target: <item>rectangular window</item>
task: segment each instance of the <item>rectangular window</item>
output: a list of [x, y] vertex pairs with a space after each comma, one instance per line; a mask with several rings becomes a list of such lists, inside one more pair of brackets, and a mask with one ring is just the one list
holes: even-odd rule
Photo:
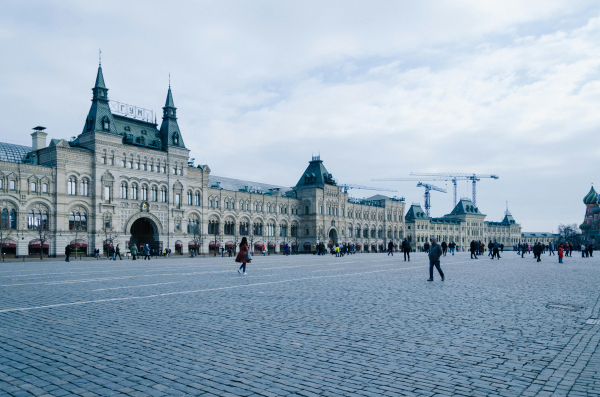
[[142, 170], [145, 171], [147, 171], [147, 164], [143, 164], [142, 166]]
[[110, 158], [110, 164], [111, 166], [114, 165], [114, 158]]
[[126, 162], [125, 160], [121, 160], [121, 167], [125, 168], [126, 166]]
[[16, 188], [16, 184], [14, 180], [12, 180], [9, 182], [9, 186], [10, 190], [15, 190]]
[[138, 170], [140, 169], [140, 163], [135, 163], [135, 169]]
[[180, 194], [176, 194], [175, 197], [175, 203], [178, 208], [180, 207]]
[[[42, 184], [42, 191], [43, 193], [47, 193], [48, 191], [48, 184], [44, 184], [46, 183]], [[0, 182], [0, 189], [1, 187], [1, 180]]]
[[166, 173], [166, 168], [163, 166], [161, 170], [162, 173]]
[[179, 169], [179, 175], [182, 176], [183, 174], [183, 169]]
[[309, 213], [309, 207], [307, 206], [305, 206], [305, 215], [308, 215]]
[[129, 161], [128, 164], [128, 168], [132, 169], [133, 167], [133, 162]]
[[176, 175], [177, 174], [177, 170], [178, 169], [174, 168], [172, 170], [173, 175]]
[[232, 202], [231, 205], [231, 209], [234, 210], [235, 208], [235, 203]]
[[219, 201], [215, 200], [215, 208], [219, 208]]
[[149, 166], [150, 173], [151, 172], [155, 171], [154, 170], [154, 168], [152, 164]]
[[107, 164], [107, 159], [108, 158], [104, 157], [102, 159], [102, 164]]
[[229, 209], [229, 202], [226, 202], [225, 205], [225, 209]]
[[0, 179], [0, 189], [3, 189], [3, 181], [4, 180]]
[[213, 206], [213, 202], [211, 199], [209, 202], [209, 208], [212, 208]]
[[31, 192], [36, 192], [36, 187], [37, 187], [35, 182], [33, 182], [30, 184], [31, 190]]
[[105, 186], [104, 189], [104, 199], [106, 203], [109, 203], [110, 201], [110, 188], [109, 186]]

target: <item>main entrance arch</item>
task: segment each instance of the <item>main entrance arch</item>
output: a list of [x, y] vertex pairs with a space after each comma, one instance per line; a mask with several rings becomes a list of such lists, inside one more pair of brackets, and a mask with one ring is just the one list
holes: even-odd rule
[[148, 244], [150, 248], [153, 248], [157, 250], [162, 248], [159, 243], [159, 235], [157, 226], [151, 219], [143, 217], [138, 219], [131, 225], [130, 232], [131, 236], [130, 239], [129, 246], [137, 245], [138, 247]]

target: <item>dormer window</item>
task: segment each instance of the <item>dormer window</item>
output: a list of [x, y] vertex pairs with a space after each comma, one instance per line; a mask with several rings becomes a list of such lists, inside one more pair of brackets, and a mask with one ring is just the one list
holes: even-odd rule
[[109, 131], [110, 129], [110, 122], [108, 118], [109, 117], [104, 117], [102, 121], [102, 127], [104, 131]]
[[173, 136], [173, 143], [177, 145], [179, 142], [179, 138], [177, 133], [176, 132]]
[[86, 121], [86, 129], [87, 131], [91, 131], [93, 129], [94, 125], [94, 120], [92, 116], [88, 116], [87, 120]]
[[142, 130], [141, 133], [142, 135], [146, 135], [147, 133], [147, 131], [146, 130]]
[[131, 130], [130, 126], [125, 126], [124, 129], [126, 131], [130, 131]]

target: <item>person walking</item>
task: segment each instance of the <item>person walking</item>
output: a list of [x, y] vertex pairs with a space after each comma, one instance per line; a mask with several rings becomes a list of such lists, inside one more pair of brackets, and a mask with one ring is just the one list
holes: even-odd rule
[[473, 239], [470, 244], [471, 258], [472, 259], [479, 259], [477, 258], [477, 254], [476, 250], [477, 248], [476, 246], [477, 244]]
[[408, 261], [410, 261], [410, 245], [407, 240], [408, 239], [404, 238], [401, 245], [402, 251], [404, 255], [404, 261], [407, 261], [407, 257], [408, 257]]
[[550, 242], [548, 246], [549, 256], [556, 255], [554, 252], [554, 246], [552, 242]]
[[538, 241], [534, 246], [533, 248], [534, 258], [537, 258], [537, 262], [540, 262], [541, 260], [542, 247], [540, 243]]
[[117, 246], [115, 250], [115, 259], [116, 261], [116, 256], [118, 256], [122, 261], [122, 258], [120, 252], [120, 248], [118, 244], [117, 245]]
[[335, 251], [335, 255], [336, 257], [340, 257], [340, 249], [338, 244], [336, 244], [334, 249]]
[[429, 279], [426, 281], [434, 281], [433, 276], [433, 269], [435, 265], [441, 277], [441, 280], [444, 281], [445, 277], [443, 272], [440, 266], [440, 258], [442, 255], [442, 250], [440, 246], [436, 241], [435, 238], [430, 238], [431, 244], [428, 255], [429, 255], [430, 266], [429, 267]]
[[456, 245], [453, 241], [449, 244], [449, 248], [453, 256], [455, 255], [455, 251]]
[[[586, 245], [583, 242], [581, 245], [581, 250], [582, 258], [585, 257], [585, 254], [587, 251]], [[568, 244], [567, 242], [566, 244]], [[567, 254], [568, 256], [568, 253]]]
[[492, 259], [491, 257], [492, 261], [496, 255], [498, 259], [500, 259], [499, 250], [499, 243], [495, 239], [493, 243], [492, 246]]
[[562, 246], [563, 245], [559, 245], [558, 249], [558, 253], [559, 263], [563, 263], [563, 258], [564, 252]]
[[150, 254], [151, 253], [150, 248], [148, 244], [147, 243], [144, 247], [144, 260], [149, 260], [151, 259]]
[[130, 251], [132, 256], [132, 260], [136, 260], [137, 254], [138, 254], [138, 250], [136, 244], [133, 244], [131, 247]]
[[500, 252], [503, 253], [504, 245], [503, 243], [500, 243], [499, 248], [500, 246]]
[[593, 243], [589, 243], [587, 247], [589, 252], [589, 257], [593, 257], [593, 253], [594, 249], [595, 248]]
[[494, 258], [493, 251], [494, 245], [490, 239], [488, 246], [488, 250], [489, 250], [488, 256], [492, 256], [492, 260]]
[[246, 264], [251, 262], [251, 257], [249, 253], [249, 248], [247, 238], [243, 237], [241, 242], [239, 246], [239, 251], [235, 260], [236, 263], [241, 263], [239, 270], [238, 268], [238, 273], [241, 274], [246, 275]]
[[448, 247], [447, 243], [444, 240], [441, 244], [441, 245], [443, 256], [446, 256]]
[[70, 245], [67, 245], [65, 248], [65, 256], [66, 254], [65, 262], [70, 262], [70, 259], [71, 249]]
[[392, 240], [390, 240], [390, 242], [388, 244], [388, 257], [391, 254], [393, 256], [394, 245]]

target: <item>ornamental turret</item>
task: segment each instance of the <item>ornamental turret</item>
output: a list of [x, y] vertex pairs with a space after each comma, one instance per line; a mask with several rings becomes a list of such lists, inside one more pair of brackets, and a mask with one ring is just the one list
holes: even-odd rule
[[597, 203], [598, 199], [598, 193], [597, 193], [592, 184], [592, 186], [589, 192], [584, 198], [583, 200], [584, 204], [589, 205], [593, 205]]
[[174, 105], [170, 84], [165, 105], [163, 108], [163, 120], [160, 129], [162, 143], [164, 148], [173, 147], [177, 147], [185, 149], [185, 146], [181, 136], [177, 121], [176, 112], [177, 109]]
[[108, 94], [107, 96], [108, 90], [105, 85], [101, 66], [99, 64], [95, 85], [92, 89], [93, 92], [92, 105], [88, 114], [82, 134], [94, 132], [101, 132], [113, 134], [117, 134], [116, 128], [113, 117], [109, 107]]

